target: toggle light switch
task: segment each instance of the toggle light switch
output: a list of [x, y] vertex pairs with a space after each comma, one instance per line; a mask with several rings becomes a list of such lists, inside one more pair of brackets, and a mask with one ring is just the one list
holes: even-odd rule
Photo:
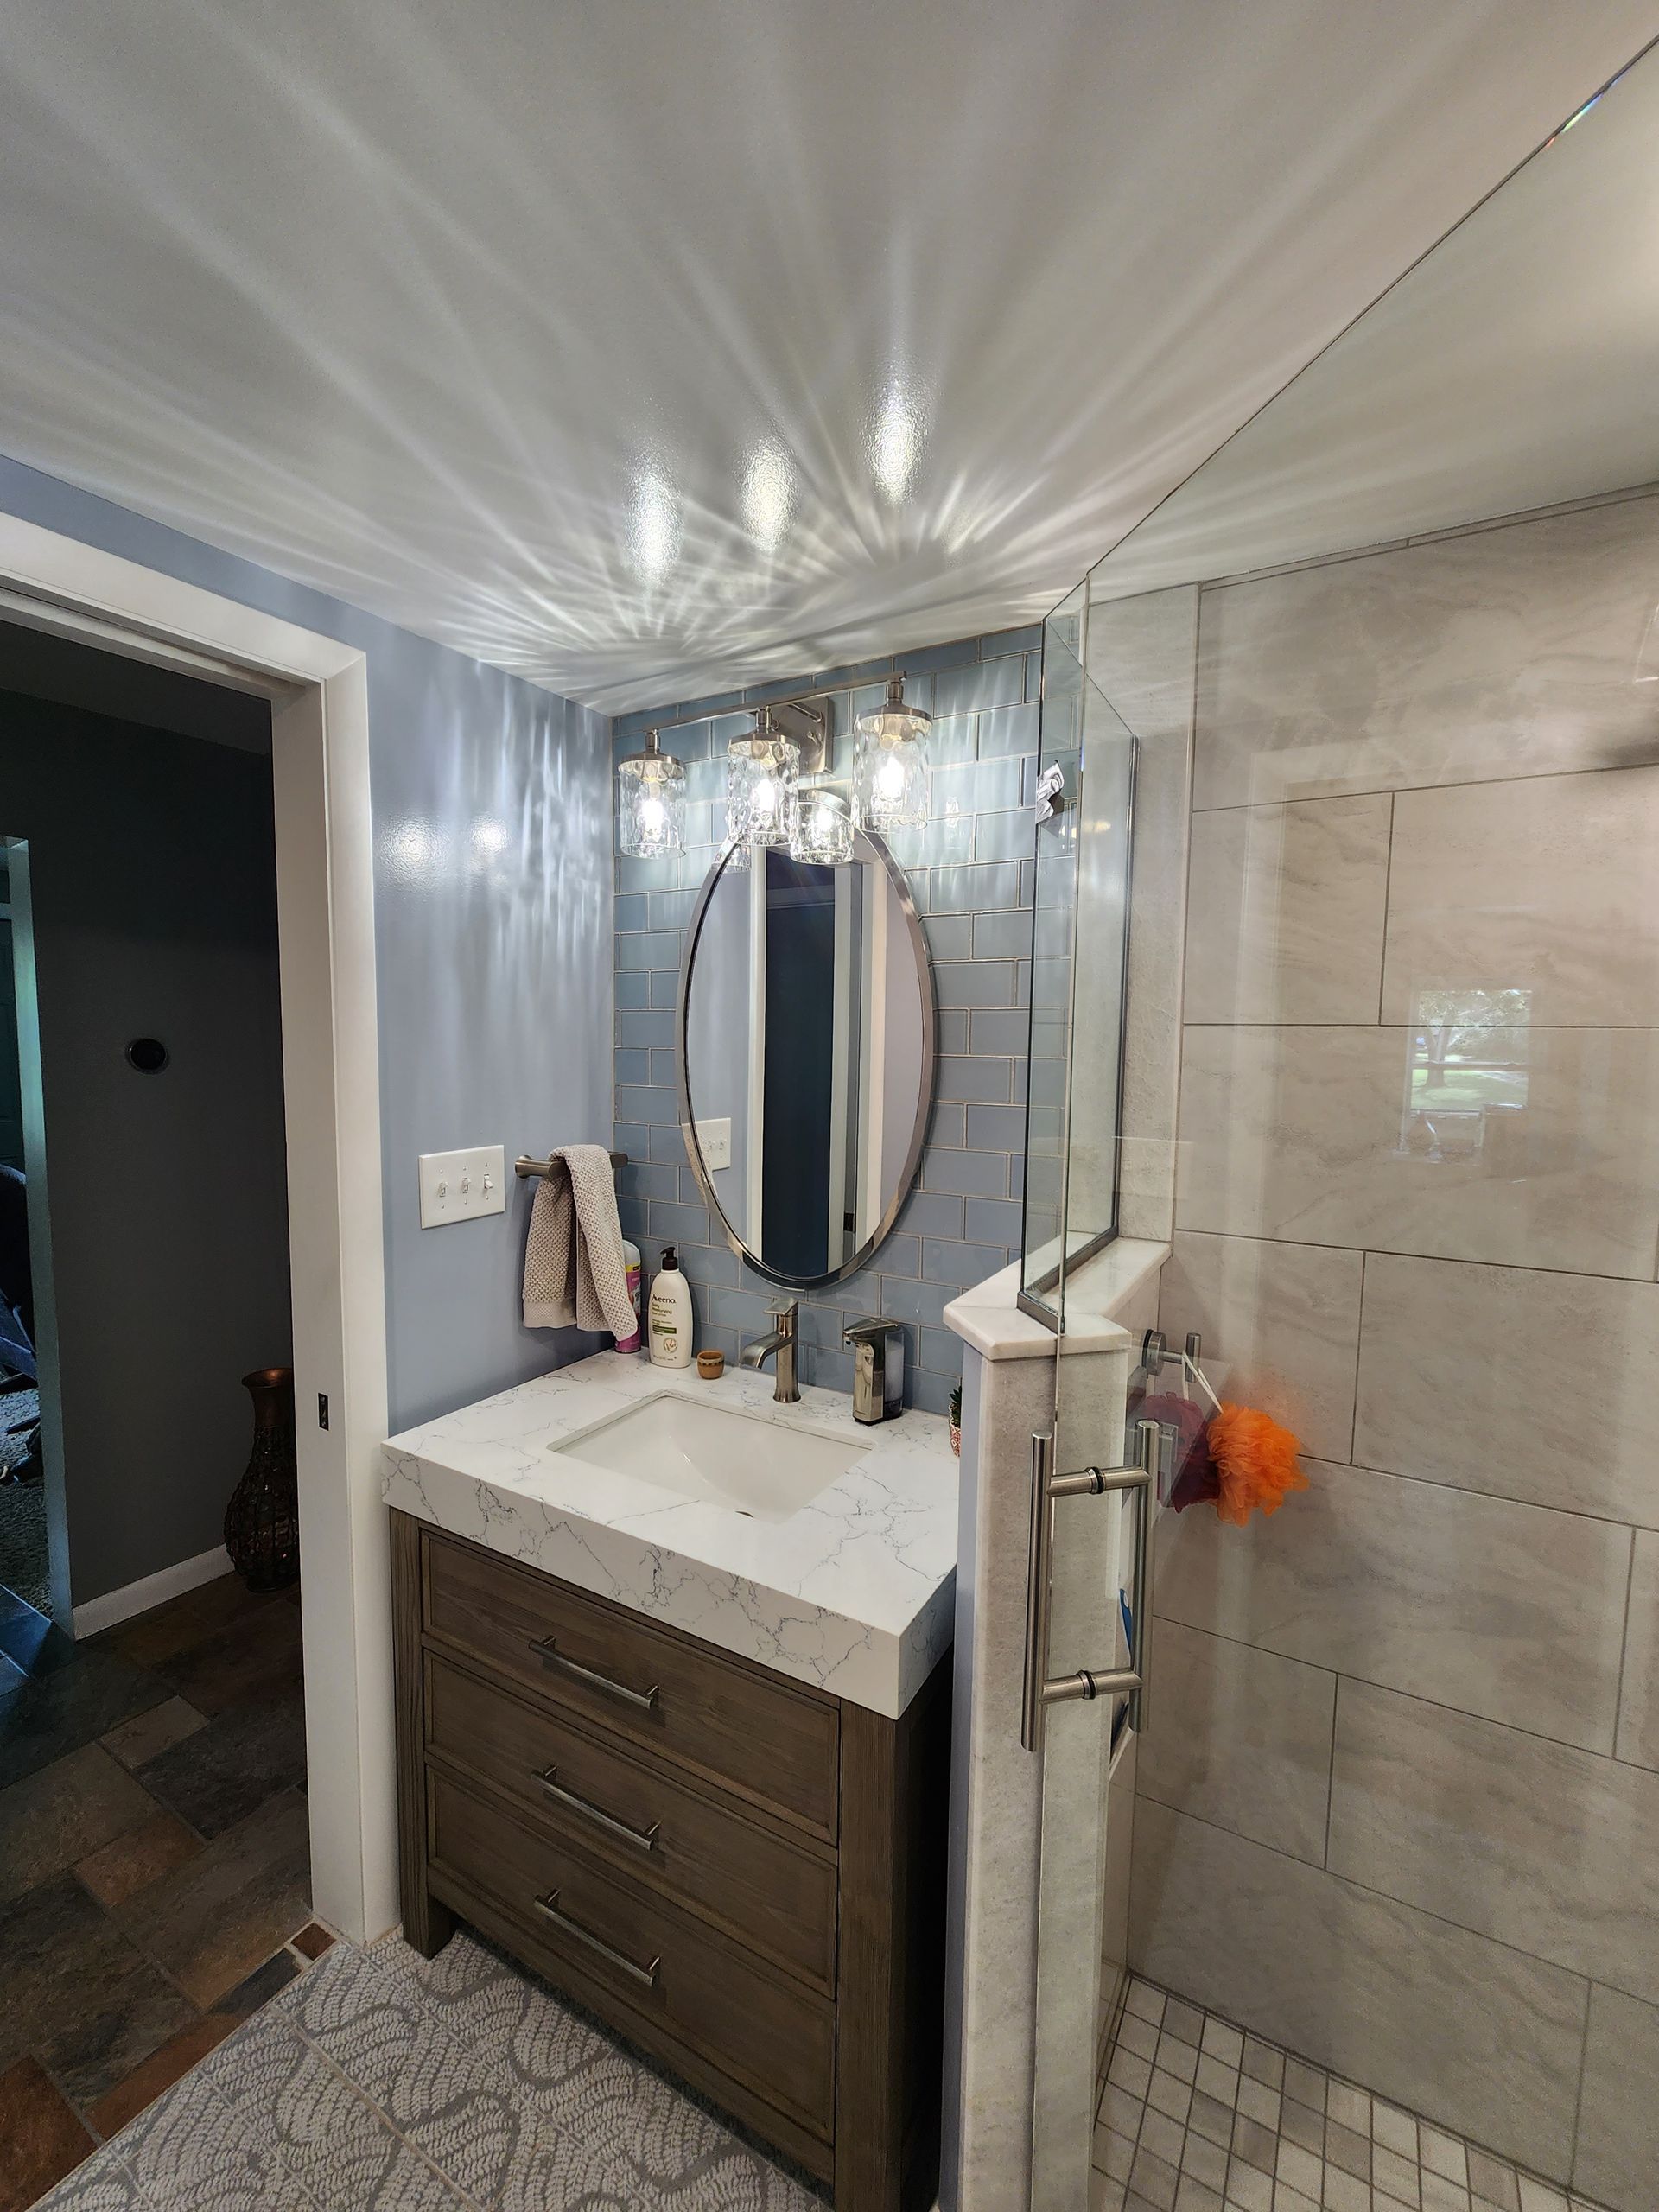
[[420, 1216], [423, 1229], [505, 1211], [504, 1147], [499, 1145], [419, 1156]]

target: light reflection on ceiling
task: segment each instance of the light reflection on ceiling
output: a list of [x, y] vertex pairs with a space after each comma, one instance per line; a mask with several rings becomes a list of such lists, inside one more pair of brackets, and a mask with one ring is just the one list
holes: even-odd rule
[[1549, 0], [1402, 0], [1347, 10], [1321, 1], [884, 0], [379, 0], [226, 7], [218, 0], [10, 0], [0, 78], [0, 449], [610, 712], [1033, 619], [1406, 265], [1623, 63], [1651, 30], [1649, 0], [1564, 10]]

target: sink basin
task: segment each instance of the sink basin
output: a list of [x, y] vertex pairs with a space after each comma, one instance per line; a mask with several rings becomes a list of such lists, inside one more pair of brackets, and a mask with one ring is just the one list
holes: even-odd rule
[[782, 1522], [809, 1504], [869, 1448], [860, 1443], [779, 1424], [717, 1406], [701, 1404], [671, 1393], [660, 1393], [595, 1426], [548, 1447], [557, 1453], [647, 1481], [686, 1498], [714, 1503], [755, 1520]]

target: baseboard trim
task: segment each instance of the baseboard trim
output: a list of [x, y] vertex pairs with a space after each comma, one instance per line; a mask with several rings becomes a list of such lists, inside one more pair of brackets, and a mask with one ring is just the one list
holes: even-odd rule
[[222, 1545], [74, 1607], [73, 1633], [77, 1640], [98, 1634], [151, 1608], [204, 1585], [232, 1571], [232, 1561]]

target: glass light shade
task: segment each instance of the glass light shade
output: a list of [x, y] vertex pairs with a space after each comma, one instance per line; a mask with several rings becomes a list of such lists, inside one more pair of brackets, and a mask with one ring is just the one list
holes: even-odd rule
[[903, 703], [901, 678], [890, 679], [888, 701], [882, 709], [857, 718], [853, 786], [853, 822], [857, 828], [885, 833], [900, 829], [925, 827], [931, 812], [928, 741], [932, 720], [925, 712]]
[[832, 866], [846, 865], [853, 860], [855, 831], [851, 816], [843, 800], [825, 788], [810, 786], [798, 793], [790, 826], [789, 851], [791, 858], [798, 862]]
[[728, 747], [727, 791], [727, 830], [728, 837], [746, 845], [782, 846], [788, 842], [790, 823], [798, 788], [800, 753], [794, 742], [779, 733], [759, 731], [753, 735], [732, 741]]
[[662, 753], [652, 732], [643, 752], [623, 759], [617, 766], [618, 849], [626, 857], [648, 858], [683, 850], [686, 788], [685, 767], [673, 755]]

